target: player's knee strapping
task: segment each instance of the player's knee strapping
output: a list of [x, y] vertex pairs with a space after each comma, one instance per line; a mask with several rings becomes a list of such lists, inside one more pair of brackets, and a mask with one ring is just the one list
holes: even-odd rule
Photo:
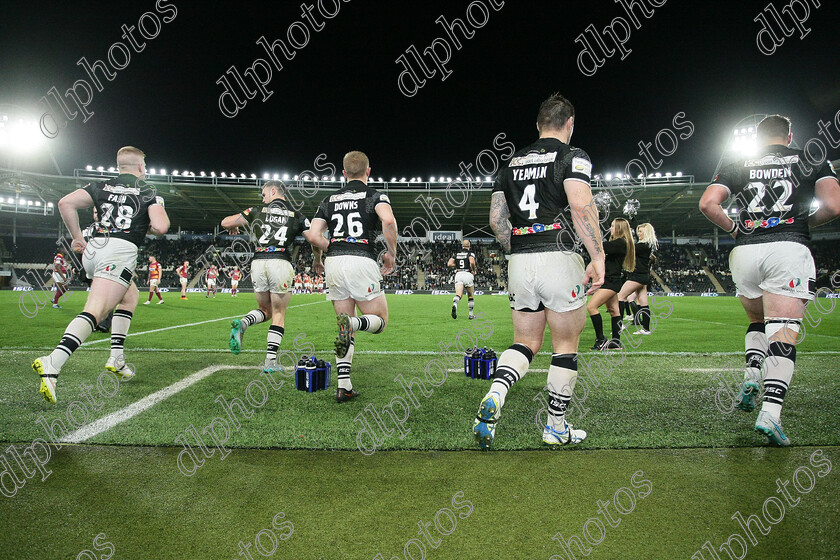
[[468, 307], [470, 312], [474, 311], [475, 301], [473, 296], [468, 296]]
[[745, 377], [745, 381], [753, 381], [757, 382], [761, 380], [761, 372], [763, 364], [767, 355], [768, 347], [767, 338], [765, 334], [765, 325], [762, 321], [750, 324], [745, 335], [745, 358], [746, 364]]
[[[553, 354], [547, 378], [547, 386], [550, 398], [548, 404], [549, 422], [552, 427], [563, 428], [562, 423], [574, 390], [577, 379], [577, 354]], [[558, 423], [552, 425], [552, 420]]]
[[341, 358], [336, 356], [336, 376], [337, 374], [338, 387], [350, 390], [350, 376], [355, 344], [354, 337], [351, 337], [347, 352], [345, 356]]
[[511, 386], [519, 380], [527, 373], [530, 363], [533, 359], [533, 353], [526, 345], [516, 343], [503, 352], [499, 359], [491, 390], [500, 394], [503, 400]]

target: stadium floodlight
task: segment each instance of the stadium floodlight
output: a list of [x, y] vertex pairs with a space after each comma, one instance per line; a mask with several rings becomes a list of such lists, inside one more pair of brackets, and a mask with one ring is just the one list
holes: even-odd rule
[[95, 169], [99, 172], [104, 172], [104, 168], [103, 166], [99, 166]]
[[87, 171], [91, 171], [93, 170], [93, 166], [89, 164], [85, 166]]
[[53, 203], [52, 202], [48, 202], [47, 204], [47, 208], [48, 207], [52, 208], [53, 207]]
[[344, 183], [345, 181], [345, 179], [343, 175], [339, 177], [339, 182]]
[[33, 201], [32, 200], [28, 200], [27, 202], [27, 206], [28, 204], [29, 206], [33, 205]]
[[283, 179], [284, 181], [289, 180], [289, 175], [288, 173], [284, 173], [283, 175]]
[[391, 180], [391, 182], [396, 182], [396, 178], [394, 177], [392, 177]]
[[488, 182], [492, 182], [492, 178], [490, 177], [485, 177], [485, 181]]
[[293, 179], [296, 181], [297, 181], [299, 176], [298, 175], [294, 175]]
[[279, 178], [279, 174], [275, 173], [274, 175], [273, 173], [273, 180], [278, 180]]
[[213, 171], [211, 171], [210, 174], [210, 176], [214, 178], [216, 177], [216, 173]]
[[179, 171], [177, 170], [173, 170], [172, 174], [173, 176], [177, 176], [179, 175]]
[[335, 182], [335, 176], [330, 176], [329, 180], [332, 182]]
[[250, 176], [251, 179], [256, 179], [257, 177], [256, 175], [252, 173]]
[[659, 172], [658, 172], [654, 174], [656, 178], [661, 178], [662, 176], [663, 175]]
[[621, 179], [623, 177], [622, 173], [616, 173], [616, 178]]
[[225, 172], [222, 172], [221, 175], [222, 178], [226, 178], [227, 176]]
[[265, 180], [269, 180], [270, 176], [270, 174], [266, 172], [264, 172], [262, 178]]
[[435, 177], [433, 176], [431, 177], [430, 178], [430, 182], [435, 182]]
[[160, 175], [167, 175], [166, 169], [165, 168], [161, 168], [160, 171]]
[[605, 177], [606, 180], [608, 181], [612, 180], [613, 176], [612, 173], [607, 173]]
[[41, 206], [41, 201], [35, 201], [35, 206]]
[[679, 171], [675, 173], [677, 177], [682, 177], [683, 175], [684, 174], [680, 171]]
[[447, 182], [450, 183], [452, 182], [452, 178], [451, 177], [447, 177]]
[[665, 177], [671, 177], [672, 175], [672, 173], [670, 172], [666, 172], [665, 175]]
[[243, 173], [240, 173], [240, 177], [241, 179], [245, 179], [246, 177], [247, 176]]
[[382, 177], [379, 177], [378, 180], [378, 182], [383, 183], [384, 183], [384, 181]]

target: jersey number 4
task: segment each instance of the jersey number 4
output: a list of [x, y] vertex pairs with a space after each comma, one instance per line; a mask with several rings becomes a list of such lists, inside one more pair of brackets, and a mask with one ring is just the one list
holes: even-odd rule
[[[787, 212], [792, 209], [792, 205], [785, 204], [793, 192], [793, 185], [791, 181], [787, 180], [777, 180], [772, 183], [770, 190], [771, 195], [775, 195], [776, 188], [781, 188], [782, 192], [773, 205], [771, 211], [774, 212]], [[755, 213], [761, 212], [765, 212], [764, 199], [767, 192], [766, 185], [762, 182], [751, 182], [746, 185], [747, 190], [756, 190], [755, 195], [748, 205], [748, 211]]]
[[[348, 214], [347, 218], [348, 234], [349, 237], [358, 237], [362, 236], [364, 229], [362, 222], [360, 220], [361, 216], [359, 212], [353, 212]], [[346, 237], [343, 231], [344, 223], [344, 218], [342, 214], [333, 214], [332, 218], [336, 223], [332, 233], [334, 237]]]
[[[285, 246], [288, 226], [282, 226], [274, 233], [273, 238], [277, 241], [277, 245], [281, 246]], [[261, 227], [263, 231], [263, 235], [259, 238], [258, 242], [260, 245], [264, 245], [268, 243], [272, 236], [271, 234], [272, 230], [271, 226], [266, 224], [262, 224]]]
[[523, 195], [519, 203], [519, 208], [524, 212], [529, 212], [528, 220], [529, 219], [533, 220], [537, 218], [537, 211], [539, 208], [540, 204], [535, 200], [536, 188], [535, 184], [530, 184], [525, 187]]

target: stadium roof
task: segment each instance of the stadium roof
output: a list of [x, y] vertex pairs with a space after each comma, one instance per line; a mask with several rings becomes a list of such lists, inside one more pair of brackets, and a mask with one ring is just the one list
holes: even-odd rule
[[[372, 182], [372, 186], [388, 194], [401, 232], [415, 219], [413, 231], [422, 236], [427, 223], [432, 230], [460, 230], [467, 236], [484, 237], [491, 236], [488, 219], [491, 184], [485, 181], [471, 190], [462, 185], [441, 183]], [[610, 216], [620, 216], [627, 198], [639, 200], [637, 222], [651, 222], [663, 237], [673, 232], [679, 235], [710, 236], [715, 229], [698, 210], [698, 202], [708, 183], [689, 176], [647, 177], [633, 185], [625, 182], [597, 180], [593, 182], [593, 193], [610, 193]], [[200, 233], [213, 232], [224, 217], [261, 202], [259, 190], [266, 180], [243, 177], [168, 176], [152, 176], [150, 180], [164, 199], [172, 224], [171, 232], [180, 230]], [[14, 216], [18, 233], [58, 233], [60, 218], [55, 205], [62, 196], [94, 180], [115, 175], [107, 171], [76, 170], [73, 176], [56, 176], [0, 169], [0, 233], [10, 235]], [[319, 203], [325, 196], [341, 187], [338, 181], [287, 181], [291, 198], [306, 216], [313, 216]], [[840, 224], [835, 222], [820, 231], [840, 231]]]

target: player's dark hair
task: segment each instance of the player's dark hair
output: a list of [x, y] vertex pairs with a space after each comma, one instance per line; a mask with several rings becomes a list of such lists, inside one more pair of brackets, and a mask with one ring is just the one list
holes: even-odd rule
[[561, 130], [565, 125], [569, 118], [575, 116], [575, 111], [571, 102], [559, 93], [554, 93], [541, 104], [538, 114], [537, 123], [540, 131], [547, 130]]
[[778, 114], [765, 117], [757, 126], [757, 139], [764, 140], [774, 138], [787, 138], [791, 131], [791, 122], [789, 118]]

